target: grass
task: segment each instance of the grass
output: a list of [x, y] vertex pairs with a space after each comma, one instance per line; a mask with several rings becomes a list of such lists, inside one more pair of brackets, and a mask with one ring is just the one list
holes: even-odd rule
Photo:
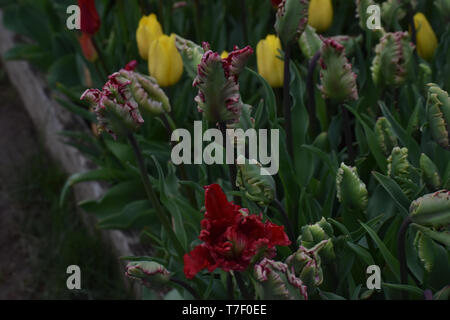
[[[26, 214], [21, 219], [20, 225], [21, 231], [30, 243], [33, 249], [32, 265], [31, 298], [36, 299], [126, 299], [131, 298], [130, 292], [125, 289], [121, 278], [118, 261], [103, 244], [98, 233], [90, 235], [84, 227], [80, 218], [76, 212], [76, 207], [72, 198], [62, 209], [58, 203], [59, 195], [66, 178], [65, 174], [53, 163], [48, 159], [43, 151], [39, 151], [36, 155], [30, 158], [26, 166], [19, 171], [18, 185], [13, 190], [13, 199]], [[68, 290], [66, 286], [67, 277], [66, 270], [69, 265], [78, 265], [81, 269], [81, 290]]]

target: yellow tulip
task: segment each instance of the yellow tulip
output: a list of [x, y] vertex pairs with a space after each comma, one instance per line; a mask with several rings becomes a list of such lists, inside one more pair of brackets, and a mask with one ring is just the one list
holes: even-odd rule
[[138, 27], [136, 33], [136, 37], [139, 53], [143, 60], [147, 60], [148, 54], [149, 49], [152, 42], [157, 39], [163, 34], [161, 25], [160, 25], [155, 14], [150, 14], [149, 16], [144, 16], [140, 19]]
[[325, 32], [331, 25], [333, 21], [333, 8], [331, 0], [311, 0], [309, 5], [308, 16], [308, 24], [314, 28], [315, 28], [317, 32]]
[[227, 51], [223, 51], [221, 54], [221, 58], [224, 59], [226, 59], [228, 57], [229, 53]]
[[283, 87], [284, 67], [284, 62], [279, 58], [280, 54], [279, 49], [281, 49], [281, 42], [279, 38], [274, 35], [270, 34], [266, 38], [259, 41], [256, 48], [257, 64], [259, 74], [268, 82], [270, 86], [275, 87]]
[[414, 15], [414, 23], [416, 31], [416, 41], [417, 51], [420, 57], [426, 60], [430, 60], [434, 55], [436, 49], [438, 45], [438, 41], [436, 36], [432, 28], [424, 14], [419, 12]]
[[182, 58], [176, 47], [175, 42], [176, 35], [174, 34], [169, 35], [171, 36], [163, 35], [152, 42], [148, 54], [148, 62], [149, 74], [157, 80], [158, 84], [162, 87], [171, 86], [179, 81], [183, 72], [183, 65]]

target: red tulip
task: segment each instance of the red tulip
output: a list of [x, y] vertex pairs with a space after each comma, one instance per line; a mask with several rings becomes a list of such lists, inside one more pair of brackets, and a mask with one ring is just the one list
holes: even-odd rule
[[90, 35], [83, 33], [79, 39], [79, 42], [84, 56], [88, 61], [93, 62], [97, 60], [98, 56], [97, 52], [94, 46]]
[[291, 243], [284, 231], [284, 227], [274, 224], [269, 221], [263, 222], [261, 215], [249, 214], [248, 210], [228, 201], [224, 193], [219, 185], [215, 184], [205, 187], [205, 204], [206, 210], [205, 217], [201, 222], [202, 229], [198, 238], [204, 242], [197, 246], [188, 254], [184, 254], [184, 272], [187, 278], [191, 279], [201, 270], [207, 268], [210, 273], [218, 267], [226, 271], [244, 271], [251, 263], [253, 257], [261, 255], [261, 257], [273, 257], [276, 253], [275, 245], [287, 245]]
[[271, 0], [273, 7], [278, 7], [278, 5], [283, 1], [281, 0]]
[[95, 34], [99, 30], [101, 22], [98, 13], [96, 9], [94, 0], [78, 0], [78, 5], [80, 9], [81, 15], [81, 32], [91, 35]]

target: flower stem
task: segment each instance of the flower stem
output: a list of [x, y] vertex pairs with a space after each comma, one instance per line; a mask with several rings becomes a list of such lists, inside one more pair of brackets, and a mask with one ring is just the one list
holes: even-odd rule
[[[237, 168], [235, 163], [231, 164], [228, 164], [228, 165], [230, 176], [231, 183], [233, 191], [239, 191], [238, 187], [236, 185]], [[224, 146], [226, 147], [227, 136], [226, 131], [226, 124], [223, 122], [219, 122], [219, 128], [222, 133]], [[239, 205], [240, 205], [240, 201], [239, 198], [236, 198], [235, 203]]]
[[196, 300], [201, 300], [201, 299], [200, 295], [196, 292], [197, 291], [190, 286], [190, 285], [183, 281], [175, 278], [171, 278], [170, 281], [182, 287], [188, 291]]
[[228, 271], [227, 276], [227, 291], [228, 299], [230, 300], [234, 300], [234, 293], [233, 279], [230, 271], [229, 273]]
[[234, 275], [240, 291], [242, 295], [245, 300], [254, 300], [248, 291], [244, 281], [243, 280], [240, 272], [234, 272]]
[[296, 238], [295, 237], [295, 233], [289, 218], [283, 206], [278, 199], [274, 199], [273, 202], [282, 216], [285, 221], [285, 225], [287, 229], [288, 234], [291, 241], [291, 246], [290, 246], [293, 251], [296, 251], [296, 247], [295, 242]]
[[355, 152], [352, 144], [353, 140], [350, 123], [350, 119], [348, 111], [343, 105], [342, 108], [343, 116], [344, 120], [344, 124], [343, 122], [344, 127], [345, 141], [349, 158], [349, 164], [352, 165], [354, 164], [355, 156]]
[[287, 140], [287, 146], [289, 154], [293, 159], [293, 141], [292, 132], [291, 113], [291, 109], [290, 86], [290, 67], [291, 53], [292, 45], [288, 43], [285, 48], [284, 57], [284, 71], [283, 94], [283, 102], [284, 118], [285, 128]]
[[136, 157], [142, 180], [146, 193], [154, 208], [157, 216], [159, 220], [165, 229], [174, 246], [176, 251], [180, 258], [183, 257], [184, 251], [185, 251], [177, 238], [165, 213], [153, 189], [146, 170], [143, 158], [141, 151], [133, 134], [129, 134], [128, 138], [133, 149]]
[[[403, 222], [399, 230], [397, 242], [398, 252], [399, 256], [400, 268], [401, 284], [406, 285], [408, 281], [408, 273], [406, 255], [406, 234], [409, 226], [412, 222], [410, 217], [406, 217]], [[402, 296], [403, 300], [408, 298], [408, 294], [403, 291]]]
[[315, 100], [314, 81], [314, 73], [317, 62], [322, 54], [319, 49], [311, 59], [308, 66], [308, 70], [306, 83], [308, 96], [308, 107], [309, 121], [311, 137], [313, 137], [318, 134], [318, 127], [316, 116], [316, 104]]

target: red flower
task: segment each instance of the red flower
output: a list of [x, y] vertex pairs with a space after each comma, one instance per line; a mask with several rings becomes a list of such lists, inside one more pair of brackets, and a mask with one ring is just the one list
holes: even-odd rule
[[274, 7], [278, 7], [278, 5], [283, 1], [281, 0], [271, 0], [273, 8]]
[[213, 184], [205, 187], [205, 205], [206, 209], [205, 218], [201, 221], [202, 230], [199, 237], [204, 243], [197, 246], [188, 254], [184, 254], [184, 272], [187, 278], [191, 279], [201, 270], [207, 268], [210, 273], [218, 267], [226, 271], [243, 271], [250, 265], [252, 258], [259, 254], [269, 258], [275, 256], [275, 245], [289, 245], [290, 241], [284, 231], [284, 227], [276, 225], [268, 221], [263, 224], [261, 215], [249, 215], [248, 210], [228, 201], [219, 184]]
[[80, 9], [81, 15], [81, 32], [91, 35], [95, 34], [99, 29], [101, 24], [99, 16], [95, 6], [95, 0], [78, 0], [78, 5]]

